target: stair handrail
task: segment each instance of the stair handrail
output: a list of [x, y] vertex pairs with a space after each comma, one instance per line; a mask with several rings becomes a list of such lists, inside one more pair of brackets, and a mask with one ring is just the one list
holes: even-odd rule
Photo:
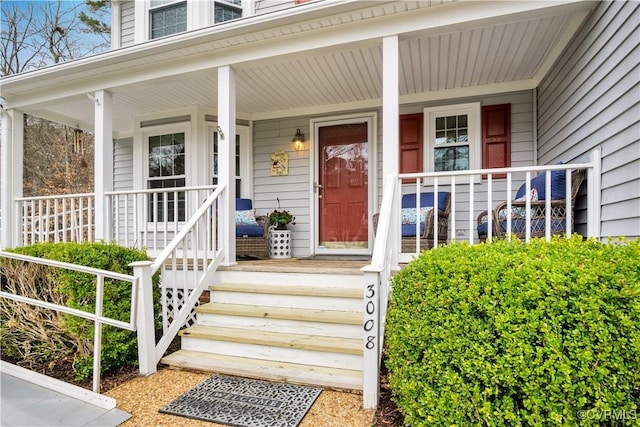
[[365, 282], [364, 294], [363, 345], [364, 363], [363, 370], [363, 405], [365, 409], [376, 408], [378, 400], [380, 364], [384, 342], [385, 320], [390, 291], [391, 291], [390, 280], [395, 264], [393, 246], [393, 235], [391, 226], [394, 203], [397, 198], [398, 178], [394, 175], [387, 175], [385, 181], [377, 229], [375, 236], [371, 263], [360, 270], [364, 272]]
[[[223, 257], [223, 249], [217, 231], [228, 224], [219, 223], [224, 216], [216, 210], [220, 208], [217, 202], [225, 190], [225, 185], [221, 184], [216, 186], [214, 191], [207, 198], [166, 247], [154, 260], [150, 267], [151, 275], [164, 267], [169, 259], [176, 280], [175, 272], [180, 258], [186, 287], [187, 280], [197, 284], [189, 292], [180, 308], [176, 310], [176, 300], [174, 299], [174, 312], [171, 321], [163, 320], [163, 335], [156, 345], [155, 350], [155, 363], [159, 361], [187, 319], [198, 301], [200, 295], [221, 262]], [[165, 295], [163, 295], [163, 316], [166, 308]], [[163, 272], [163, 280], [169, 278]], [[181, 251], [183, 256], [178, 256]]]

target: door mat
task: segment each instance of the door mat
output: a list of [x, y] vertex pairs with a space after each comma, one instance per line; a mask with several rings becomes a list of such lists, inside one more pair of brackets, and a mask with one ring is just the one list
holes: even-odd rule
[[367, 261], [371, 260], [371, 255], [328, 255], [322, 254], [320, 255], [312, 255], [308, 257], [299, 259], [314, 260], [340, 261]]
[[278, 383], [220, 375], [213, 375], [192, 389], [159, 410], [158, 412], [234, 426], [245, 427], [294, 427], [298, 425], [322, 390], [318, 388], [282, 383]]

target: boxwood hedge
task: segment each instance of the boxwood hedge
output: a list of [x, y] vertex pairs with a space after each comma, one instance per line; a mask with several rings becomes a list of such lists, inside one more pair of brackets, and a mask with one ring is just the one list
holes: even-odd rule
[[[65, 262], [132, 275], [134, 270], [128, 264], [137, 261], [149, 259], [145, 252], [112, 244], [100, 243], [40, 243], [14, 249], [16, 253]], [[69, 270], [53, 269], [43, 269], [37, 273], [43, 276], [28, 279], [48, 288], [46, 295], [60, 294], [62, 302], [68, 306], [93, 313], [95, 309], [96, 293], [96, 276]], [[103, 326], [102, 345], [101, 372], [105, 373], [122, 366], [137, 366], [137, 346], [136, 333], [107, 325]], [[63, 335], [74, 336], [74, 367], [76, 378], [82, 379], [92, 376], [93, 351], [86, 354], [81, 347], [91, 349], [93, 345], [94, 327], [92, 322], [75, 316], [63, 314], [62, 319]], [[105, 279], [103, 311], [104, 316], [128, 322], [131, 309], [131, 283]], [[19, 322], [12, 322], [13, 328], [3, 328], [3, 335], [15, 333], [17, 340], [3, 339], [4, 350], [11, 354], [24, 354], [23, 350], [6, 347], [11, 345], [33, 347], [41, 346], [41, 343], [20, 343], [20, 337], [33, 336], [37, 334], [26, 334], [19, 329], [44, 327], [37, 316], [27, 316]], [[156, 317], [156, 331], [160, 326], [160, 295], [159, 286], [160, 274], [153, 276], [154, 310]], [[42, 353], [47, 357], [58, 357], [64, 349], [51, 349]], [[3, 263], [12, 261], [4, 258]], [[6, 266], [2, 266], [2, 271], [6, 271]]]
[[512, 426], [531, 425], [639, 425], [640, 415], [640, 241], [609, 244], [575, 237], [570, 239], [534, 240], [529, 243], [501, 241], [482, 245], [453, 244], [423, 253], [395, 276], [387, 321], [387, 363], [394, 400], [404, 415], [407, 425], [463, 426], [468, 425]]

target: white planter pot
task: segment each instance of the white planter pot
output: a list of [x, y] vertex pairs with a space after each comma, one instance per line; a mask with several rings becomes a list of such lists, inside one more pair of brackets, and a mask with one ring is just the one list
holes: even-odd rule
[[271, 258], [278, 259], [291, 258], [291, 230], [278, 230], [271, 228], [269, 230], [269, 257]]

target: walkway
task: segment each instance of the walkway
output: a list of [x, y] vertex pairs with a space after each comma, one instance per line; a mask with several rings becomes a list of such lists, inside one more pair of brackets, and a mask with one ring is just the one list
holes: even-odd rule
[[[15, 367], [6, 368], [7, 363], [3, 362], [0, 374], [0, 423], [1, 427], [20, 426], [48, 426], [52, 427], [63, 426], [117, 426], [131, 417], [129, 414], [116, 408], [106, 410], [103, 405], [90, 403], [53, 389], [59, 390], [61, 385], [55, 385], [55, 381], [52, 387], [37, 385], [31, 382], [42, 375], [31, 373], [27, 374], [28, 380], [20, 378], [22, 375], [16, 373]], [[83, 390], [74, 394], [92, 394], [88, 390]], [[61, 386], [66, 389], [70, 385]], [[50, 383], [50, 378], [46, 383]], [[72, 390], [76, 386], [71, 386]]]

